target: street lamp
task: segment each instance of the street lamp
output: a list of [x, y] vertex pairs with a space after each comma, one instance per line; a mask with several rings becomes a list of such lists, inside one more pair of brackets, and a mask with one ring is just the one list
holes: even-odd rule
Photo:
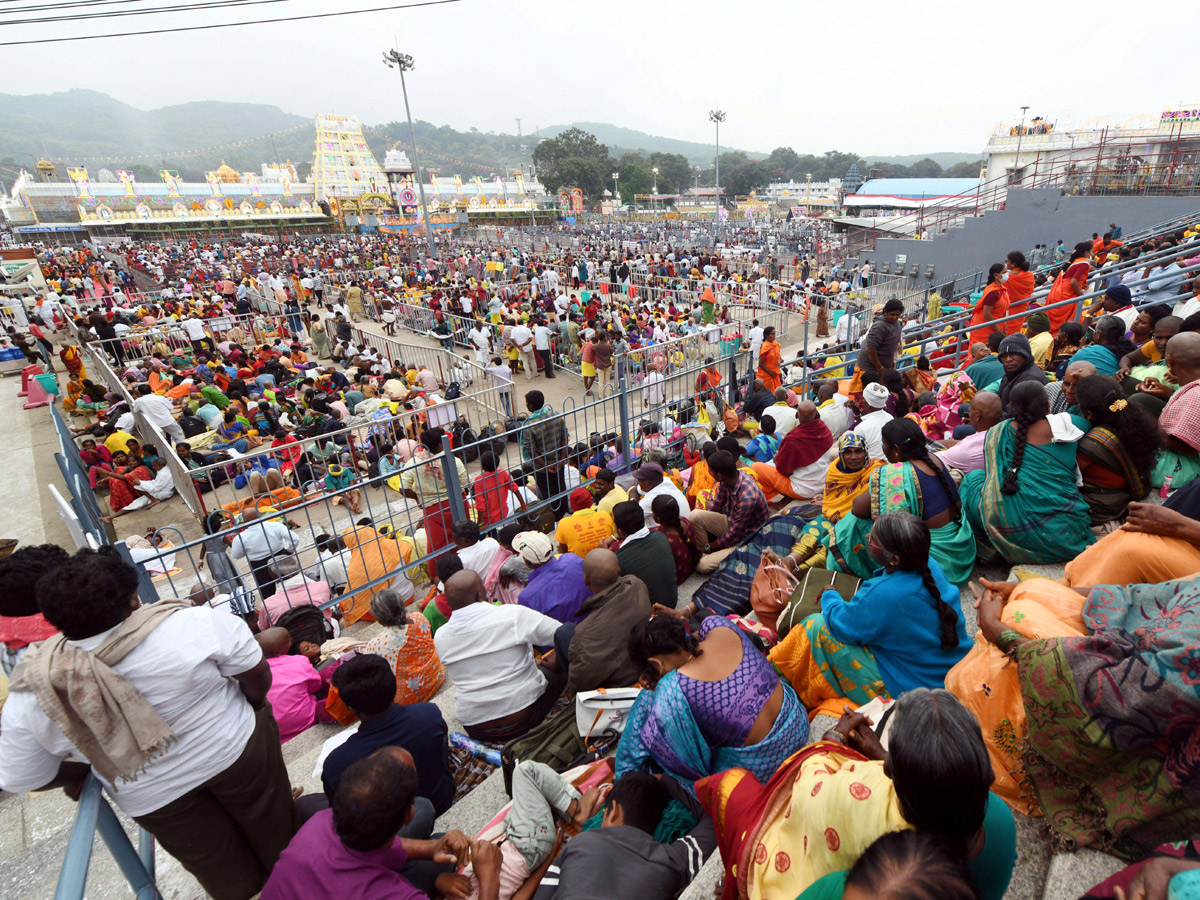
[[423, 184], [424, 179], [421, 171], [407, 94], [404, 73], [414, 67], [414, 59], [409, 55], [402, 55], [396, 50], [384, 51], [383, 61], [386, 66], [397, 68], [400, 74], [408, 124], [413, 151], [415, 172], [428, 245], [430, 258], [437, 259], [431, 223], [427, 207]]
[[726, 117], [725, 111], [719, 110], [710, 110], [707, 117], [715, 124], [716, 132], [715, 142], [716, 146], [715, 175], [715, 195], [717, 228], [720, 229], [720, 217], [719, 213], [720, 209], [719, 164], [719, 127], [721, 122], [725, 121]]
[[617, 185], [617, 182], [619, 178], [619, 172], [613, 172], [612, 176], [614, 183], [613, 201], [614, 203], [614, 216], [618, 216], [619, 202], [619, 197]]
[[810, 203], [811, 197], [811, 173], [806, 173], [806, 214], [811, 215]]
[[1028, 106], [1021, 106], [1022, 114], [1021, 123], [1018, 130], [1018, 142], [1014, 164], [1014, 178], [1019, 178], [1019, 161], [1021, 145], [1023, 136], [1025, 119], [1027, 111], [1030, 107]]
[[653, 184], [652, 218], [656, 219], [657, 211], [657, 174], [660, 172], [658, 167], [652, 167], [652, 173], [654, 177]]

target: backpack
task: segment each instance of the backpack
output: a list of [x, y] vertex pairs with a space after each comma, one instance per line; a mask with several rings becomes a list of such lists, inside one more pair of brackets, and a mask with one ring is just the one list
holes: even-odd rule
[[598, 760], [619, 741], [620, 735], [614, 731], [607, 731], [592, 741], [591, 750], [580, 735], [576, 720], [575, 703], [553, 713], [527, 733], [505, 743], [501, 751], [501, 764], [506, 794], [512, 795], [512, 773], [517, 763], [526, 760], [545, 763], [555, 771], [561, 773], [580, 765]]
[[485, 445], [489, 448], [497, 458], [498, 461], [503, 460], [503, 455], [506, 444], [505, 440], [499, 436], [501, 432], [497, 430], [497, 425], [501, 430], [504, 424], [500, 422], [484, 426], [480, 431], [478, 437], [479, 440], [489, 442]]
[[460, 384], [456, 381], [453, 381], [448, 384], [444, 395], [444, 399], [449, 400], [453, 400], [459, 398], [461, 394]]

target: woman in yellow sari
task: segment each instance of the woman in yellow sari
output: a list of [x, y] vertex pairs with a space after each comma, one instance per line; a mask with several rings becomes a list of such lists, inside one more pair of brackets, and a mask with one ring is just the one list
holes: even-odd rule
[[357, 526], [342, 533], [346, 548], [351, 551], [350, 563], [347, 568], [348, 584], [341, 606], [344, 624], [348, 625], [360, 620], [375, 621], [369, 609], [371, 600], [376, 593], [392, 586], [391, 579], [364, 590], [363, 586], [400, 568], [403, 562], [400, 550], [395, 541], [381, 535], [371, 526]]
[[872, 471], [883, 464], [880, 460], [869, 459], [865, 439], [852, 431], [843, 434], [839, 441], [839, 456], [828, 468], [823, 494], [812, 501], [821, 503], [822, 515], [811, 521], [800, 534], [789, 555], [780, 561], [785, 567], [794, 572], [802, 569], [823, 567], [827, 556], [827, 536], [831, 534], [837, 521], [850, 512], [854, 499], [868, 488]]
[[910, 828], [936, 833], [965, 858], [984, 900], [1001, 900], [1016, 862], [1016, 835], [1012, 812], [990, 792], [992, 772], [975, 719], [947, 691], [921, 689], [907, 693], [896, 702], [888, 733], [889, 750], [884, 750], [871, 729], [871, 719], [847, 709], [835, 729], [788, 759], [764, 786], [745, 769], [731, 769], [697, 781], [696, 795], [713, 819], [726, 874], [721, 900], [761, 900], [842, 894], [803, 894], [817, 881], [847, 869], [882, 834]]

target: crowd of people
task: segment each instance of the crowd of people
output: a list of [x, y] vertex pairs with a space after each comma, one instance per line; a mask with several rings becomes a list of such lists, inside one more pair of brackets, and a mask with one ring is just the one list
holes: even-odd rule
[[[25, 547], [0, 562], [0, 612], [11, 692], [0, 721], [0, 786], [9, 791], [78, 787], [87, 771], [216, 898], [381, 896], [474, 898], [679, 894], [715, 849], [724, 865], [724, 900], [882, 896], [901, 883], [916, 895], [1001, 900], [1018, 862], [1014, 814], [1044, 816], [1057, 841], [1138, 861], [1154, 854], [1186, 869], [1197, 856], [1200, 567], [1200, 233], [1193, 227], [1127, 246], [1111, 231], [1079, 243], [1059, 267], [1036, 267], [1017, 250], [992, 267], [971, 309], [910, 311], [898, 299], [878, 305], [863, 329], [791, 365], [770, 327], [743, 336], [750, 367], [731, 387], [708, 358], [682, 396], [667, 392], [653, 356], [636, 394], [647, 418], [627, 446], [617, 435], [575, 436], [535, 388], [510, 427], [525, 464], [507, 472], [490, 436], [444, 451], [441, 431], [419, 417], [450, 388], [340, 337], [368, 308], [416, 289], [484, 334], [477, 361], [511, 380], [556, 374], [551, 325], [580, 354], [586, 391], [620, 360], [635, 327], [658, 344], [656, 315], [702, 328], [719, 320], [721, 260], [699, 254], [581, 253], [553, 266], [496, 248], [437, 264], [402, 261], [385, 242], [325, 237], [282, 248], [253, 240], [126, 248], [127, 260], [173, 287], [171, 296], [118, 305], [81, 257], [49, 255], [64, 313], [133, 388], [133, 412], [90, 384], [77, 346], [63, 347], [75, 411], [101, 420], [81, 430], [81, 453], [115, 515], [159, 499], [162, 456], [128, 432], [134, 410], [161, 428], [189, 468], [207, 466], [202, 450], [228, 453], [252, 500], [205, 522], [212, 579], [185, 598], [138, 604], [138, 572], [113, 551]], [[368, 518], [316, 539], [315, 577], [309, 577], [284, 514], [289, 492], [325, 491], [358, 517], [362, 491], [389, 480], [421, 509], [421, 535], [389, 535]], [[433, 822], [478, 781], [482, 758], [502, 748], [513, 804], [483, 835], [435, 834]], [[321, 792], [294, 797], [280, 745], [318, 723], [360, 724], [324, 756]], [[334, 434], [366, 404], [389, 400], [412, 412], [408, 431], [387, 433], [367, 458]], [[285, 312], [262, 317], [275, 335], [229, 334], [271, 260], [266, 286]], [[621, 696], [618, 733], [580, 730], [576, 714], [601, 690]], [[1140, 896], [1153, 862], [1098, 885], [1088, 897]], [[583, 292], [595, 264], [617, 285], [675, 285], [638, 303], [629, 291]], [[810, 271], [794, 295], [818, 317], [836, 276]], [[595, 751], [581, 770], [546, 748], [565, 733]], [[269, 438], [272, 460], [237, 470], [237, 457]], [[457, 736], [432, 698], [452, 684]], [[166, 325], [162, 347], [124, 357], [132, 344]], [[1021, 567], [1065, 564], [1059, 581]]]

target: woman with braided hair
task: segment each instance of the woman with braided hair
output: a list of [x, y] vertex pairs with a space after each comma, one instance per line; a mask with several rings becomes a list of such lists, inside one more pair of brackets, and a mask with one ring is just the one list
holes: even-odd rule
[[1091, 375], [1080, 380], [1076, 386], [1077, 401], [1081, 415], [1092, 425], [1077, 445], [1077, 461], [1083, 480], [1081, 493], [1090, 508], [1091, 525], [1109, 531], [1125, 519], [1130, 502], [1142, 500], [1150, 491], [1152, 474], [1160, 444], [1155, 421], [1142, 408], [1128, 403], [1125, 394], [1115, 379], [1104, 375]]
[[829, 539], [828, 568], [854, 574], [864, 579], [872, 578], [879, 566], [868, 553], [868, 537], [874, 520], [885, 514], [903, 512], [915, 515], [927, 525], [931, 535], [931, 554], [951, 584], [965, 585], [973, 569], [975, 552], [973, 532], [962, 512], [958, 490], [944, 465], [929, 453], [927, 440], [919, 425], [910, 418], [892, 420], [883, 426], [881, 437], [883, 449], [888, 463], [871, 472], [869, 489], [854, 499], [850, 513], [838, 521]]
[[1049, 416], [1045, 388], [1033, 381], [1017, 385], [1010, 395], [1013, 419], [990, 429], [984, 447], [985, 468], [966, 474], [960, 487], [964, 511], [975, 533], [980, 559], [1013, 563], [1054, 563], [1072, 560], [1096, 539], [1090, 527], [1089, 509], [1077, 486], [1076, 450], [1082, 432], [1064, 415]]
[[864, 582], [849, 601], [833, 589], [826, 590], [819, 600], [821, 610], [790, 630], [769, 656], [782, 675], [789, 680], [807, 709], [837, 713], [847, 698], [859, 707], [874, 697], [895, 698], [918, 687], [943, 688], [946, 673], [963, 658], [970, 648], [958, 589], [949, 582], [937, 560], [931, 557], [931, 531], [924, 521], [908, 512], [895, 512], [878, 516], [867, 538], [867, 551], [877, 574]]

